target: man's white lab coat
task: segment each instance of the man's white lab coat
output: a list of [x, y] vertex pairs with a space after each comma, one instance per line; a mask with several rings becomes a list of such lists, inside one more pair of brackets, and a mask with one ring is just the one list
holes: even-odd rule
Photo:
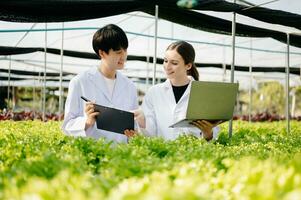
[[70, 81], [68, 94], [65, 106], [65, 114], [62, 128], [66, 135], [76, 136], [91, 137], [97, 139], [101, 137], [105, 138], [108, 141], [123, 142], [127, 142], [127, 136], [120, 134], [103, 130], [97, 129], [96, 124], [92, 127], [86, 130], [84, 130], [87, 117], [84, 111], [85, 105], [86, 102], [81, 99], [81, 95], [98, 104], [128, 111], [133, 110], [138, 108], [137, 90], [133, 82], [119, 72], [117, 70], [115, 86], [111, 97], [103, 76], [97, 68], [98, 67], [94, 67], [89, 70], [76, 76]]

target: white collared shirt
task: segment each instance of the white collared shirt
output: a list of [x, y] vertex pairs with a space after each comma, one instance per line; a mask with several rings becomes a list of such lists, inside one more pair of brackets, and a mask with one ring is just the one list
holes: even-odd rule
[[[179, 135], [184, 134], [192, 134], [197, 137], [201, 137], [201, 132], [197, 127], [191, 128], [170, 128], [169, 126], [183, 119], [185, 120], [188, 103], [191, 85], [193, 78], [189, 76], [190, 80], [191, 80], [186, 90], [178, 102], [176, 103], [170, 80], [167, 79], [164, 83], [158, 84], [150, 88], [146, 94], [143, 101], [142, 108], [146, 121], [146, 127], [144, 133], [149, 136], [155, 136], [162, 137], [167, 140], [171, 140], [176, 139]], [[219, 130], [216, 126], [213, 130], [213, 138], [216, 138]]]
[[114, 89], [111, 96], [103, 75], [99, 71], [96, 66], [82, 73], [77, 75], [70, 81], [69, 86], [68, 94], [65, 105], [65, 112], [64, 121], [62, 127], [63, 130], [66, 135], [87, 137], [91, 137], [97, 139], [101, 137], [106, 139], [108, 141], [123, 142], [127, 142], [127, 136], [120, 134], [103, 130], [97, 129], [96, 124], [92, 127], [86, 130], [84, 130], [87, 117], [84, 111], [85, 103], [80, 97], [83, 96], [97, 104], [123, 110], [130, 111], [138, 108], [137, 90], [133, 82], [119, 72], [117, 70]]

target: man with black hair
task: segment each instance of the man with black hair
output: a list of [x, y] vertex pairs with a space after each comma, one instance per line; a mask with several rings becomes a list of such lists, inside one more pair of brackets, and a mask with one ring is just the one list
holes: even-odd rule
[[[124, 31], [119, 27], [113, 24], [109, 24], [100, 29], [94, 34], [92, 44], [95, 52], [101, 60], [100, 66], [92, 68], [76, 76], [70, 81], [68, 94], [65, 106], [65, 117], [62, 128], [66, 135], [89, 137], [97, 139], [101, 137], [106, 139], [108, 141], [114, 141], [119, 143], [123, 142], [127, 142], [127, 136], [125, 135], [98, 129], [96, 127], [95, 118], [99, 113], [94, 110], [94, 103], [127, 111], [133, 110], [138, 108], [137, 90], [133, 82], [123, 75], [118, 71], [124, 68], [127, 56], [128, 40]], [[81, 95], [93, 101], [87, 103], [82, 100]]]

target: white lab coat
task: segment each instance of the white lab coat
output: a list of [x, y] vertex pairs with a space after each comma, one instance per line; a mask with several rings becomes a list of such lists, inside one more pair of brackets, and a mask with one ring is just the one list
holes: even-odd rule
[[[173, 140], [177, 138], [180, 134], [191, 134], [197, 137], [202, 137], [200, 129], [195, 127], [189, 128], [169, 128], [169, 126], [181, 120], [181, 119], [185, 119], [188, 103], [191, 85], [193, 78], [189, 76], [190, 80], [191, 80], [186, 90], [180, 100], [176, 103], [171, 83], [168, 79], [163, 83], [154, 86], [149, 89], [145, 96], [143, 101], [142, 108], [146, 121], [146, 128], [142, 132], [147, 135], [152, 137], [156, 136], [158, 137], [162, 137], [167, 140]], [[213, 138], [215, 139], [217, 136], [219, 130], [218, 126], [213, 129]]]
[[120, 134], [103, 130], [97, 129], [95, 122], [94, 126], [86, 130], [84, 130], [87, 117], [84, 111], [85, 103], [80, 97], [83, 96], [92, 101], [94, 101], [98, 104], [115, 108], [128, 111], [133, 110], [138, 108], [137, 90], [133, 82], [119, 72], [116, 73], [116, 80], [114, 90], [111, 98], [109, 91], [103, 76], [96, 67], [94, 67], [76, 76], [70, 81], [68, 94], [65, 106], [65, 116], [62, 128], [66, 135], [87, 137], [91, 137], [97, 139], [101, 137], [106, 139], [108, 141], [114, 141], [118, 143], [127, 142], [127, 136]]

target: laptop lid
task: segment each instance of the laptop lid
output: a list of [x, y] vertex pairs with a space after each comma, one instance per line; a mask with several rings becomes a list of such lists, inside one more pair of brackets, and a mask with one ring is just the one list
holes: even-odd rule
[[212, 122], [221, 120], [224, 121], [229, 120], [233, 117], [233, 113], [237, 94], [238, 90], [238, 83], [211, 82], [199, 81], [193, 81], [191, 87], [190, 95], [188, 105], [186, 116], [186, 119], [192, 120], [201, 119], [207, 120]]

